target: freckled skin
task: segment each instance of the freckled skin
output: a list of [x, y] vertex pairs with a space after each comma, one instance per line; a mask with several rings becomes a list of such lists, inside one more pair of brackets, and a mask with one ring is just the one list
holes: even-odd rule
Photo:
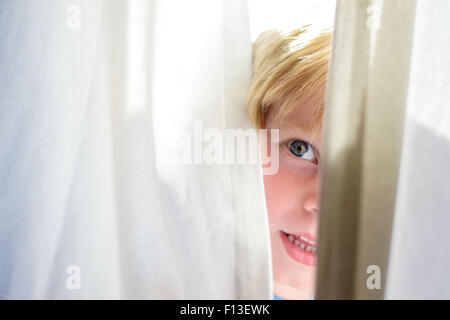
[[266, 129], [279, 129], [280, 138], [279, 169], [277, 174], [264, 176], [264, 184], [268, 214], [271, 244], [274, 287], [274, 292], [281, 297], [288, 299], [309, 299], [314, 295], [316, 275], [316, 267], [306, 265], [294, 260], [287, 254], [280, 237], [280, 230], [290, 233], [309, 233], [317, 239], [319, 215], [318, 205], [319, 187], [319, 164], [294, 156], [283, 142], [297, 139], [310, 143], [320, 152], [321, 131], [314, 139], [309, 125], [312, 121], [310, 109], [314, 107], [311, 103], [300, 101], [293, 112], [281, 122], [275, 122], [270, 114], [264, 120]]

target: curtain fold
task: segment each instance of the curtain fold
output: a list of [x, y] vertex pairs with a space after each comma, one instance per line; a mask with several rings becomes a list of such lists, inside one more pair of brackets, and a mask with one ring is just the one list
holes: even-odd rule
[[446, 1], [380, 0], [350, 0], [338, 2], [331, 64], [327, 92], [322, 177], [318, 280], [317, 285], [317, 299], [446, 298], [449, 294], [446, 270], [450, 260], [446, 230], [450, 223], [447, 206], [448, 144], [449, 113], [447, 109], [447, 71], [449, 49], [446, 29], [450, 8]]
[[417, 5], [412, 53], [411, 72], [405, 121], [405, 128], [396, 206], [396, 213], [394, 219], [392, 241], [385, 298], [390, 299], [450, 299], [450, 276], [447, 271], [450, 264], [450, 243], [448, 233], [450, 222], [450, 188], [448, 183], [450, 176], [450, 110], [448, 105], [450, 88], [449, 68], [450, 38], [448, 31], [450, 27], [450, 3], [444, 0], [432, 1], [418, 0]]
[[195, 133], [197, 123], [204, 129], [250, 128], [245, 109], [245, 98], [250, 76], [251, 54], [246, 1], [193, 1], [41, 0], [21, 2], [3, 0], [0, 4], [0, 181], [0, 297], [10, 299], [87, 299], [270, 299], [272, 292], [268, 230], [260, 167], [256, 164], [241, 165], [177, 163], [171, 161]]

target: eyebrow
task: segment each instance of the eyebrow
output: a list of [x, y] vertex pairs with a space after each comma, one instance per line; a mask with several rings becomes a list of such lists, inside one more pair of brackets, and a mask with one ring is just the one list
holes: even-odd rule
[[305, 137], [305, 142], [309, 143], [310, 144], [316, 149], [319, 154], [320, 152], [320, 148], [319, 148], [317, 143], [317, 139], [313, 139], [312, 134], [308, 131], [310, 130], [306, 130], [301, 126], [293, 122], [286, 122], [284, 126], [280, 126], [285, 128], [281, 129], [289, 134], [290, 136], [294, 136], [299, 135], [303, 137]]

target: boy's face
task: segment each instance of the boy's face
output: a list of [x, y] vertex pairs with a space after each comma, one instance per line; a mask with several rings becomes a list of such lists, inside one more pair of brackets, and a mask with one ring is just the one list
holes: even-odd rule
[[304, 298], [310, 298], [314, 292], [317, 260], [318, 222], [319, 216], [318, 203], [319, 181], [319, 154], [321, 142], [321, 131], [314, 139], [310, 125], [312, 118], [311, 112], [314, 106], [311, 102], [300, 101], [293, 112], [282, 121], [276, 123], [269, 114], [265, 120], [265, 129], [279, 129], [279, 170], [277, 174], [264, 176], [265, 193], [269, 219], [269, 224], [272, 252], [272, 259], [275, 293], [285, 298], [299, 299]]

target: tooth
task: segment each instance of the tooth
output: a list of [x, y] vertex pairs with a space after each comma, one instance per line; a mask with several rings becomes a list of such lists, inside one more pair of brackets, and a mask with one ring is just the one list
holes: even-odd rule
[[304, 241], [308, 241], [308, 239], [302, 236], [300, 236], [300, 239]]
[[293, 235], [289, 235], [288, 237], [289, 241], [293, 242], [294, 240], [294, 236]]
[[300, 243], [300, 242], [297, 238], [294, 243], [294, 244], [298, 246]]
[[311, 251], [312, 253], [316, 253], [317, 249], [316, 247], [313, 247]]
[[307, 252], [310, 252], [312, 248], [311, 246], [307, 246], [306, 249]]
[[301, 243], [300, 247], [302, 250], [305, 249], [305, 244]]

